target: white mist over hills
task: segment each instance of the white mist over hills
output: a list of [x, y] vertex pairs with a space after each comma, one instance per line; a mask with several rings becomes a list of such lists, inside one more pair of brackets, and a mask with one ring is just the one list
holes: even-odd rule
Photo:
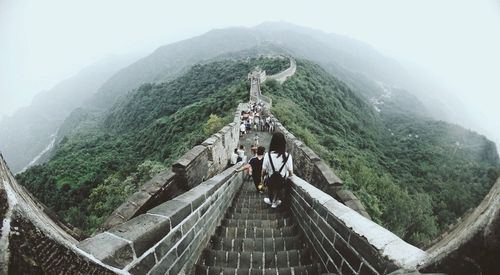
[[436, 81], [442, 89], [428, 91], [429, 100], [447, 101], [451, 111], [450, 120], [476, 130], [500, 142], [500, 108], [496, 107], [500, 99], [500, 84], [497, 80], [497, 74], [500, 68], [500, 5], [494, 1], [376, 1], [310, 1], [300, 4], [283, 1], [266, 1], [238, 2], [226, 0], [205, 2], [193, 1], [172, 2], [158, 1], [139, 2], [131, 1], [85, 1], [71, 2], [56, 0], [42, 1], [22, 1], [0, 0], [0, 98], [0, 116], [11, 114], [20, 107], [28, 105], [34, 96], [42, 90], [49, 90], [61, 81], [75, 74], [84, 67], [113, 53], [149, 52], [162, 45], [201, 34], [211, 29], [233, 26], [253, 26], [265, 21], [284, 21], [350, 37], [366, 42], [387, 56], [392, 57], [408, 68], [410, 74], [417, 74], [411, 67], [418, 67]]

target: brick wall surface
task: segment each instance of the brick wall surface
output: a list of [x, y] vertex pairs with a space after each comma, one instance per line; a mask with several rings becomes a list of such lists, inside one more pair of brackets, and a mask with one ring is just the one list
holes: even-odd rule
[[275, 124], [275, 131], [283, 133], [285, 135], [287, 142], [287, 150], [292, 154], [294, 162], [294, 173], [330, 195], [370, 220], [370, 217], [360, 200], [349, 190], [342, 189], [343, 182], [324, 161], [313, 151], [291, 133], [273, 116], [273, 120]]
[[196, 186], [207, 179], [221, 172], [227, 167], [231, 154], [238, 145], [239, 141], [239, 135], [240, 113], [248, 108], [248, 104], [239, 104], [235, 112], [233, 121], [224, 127], [218, 132], [207, 139], [200, 145], [195, 146], [183, 155], [172, 167], [172, 172], [168, 171], [163, 172], [154, 177], [143, 185], [138, 191], [133, 194], [107, 218], [99, 232], [101, 232], [125, 222], [132, 218], [145, 213], [150, 209], [166, 201], [171, 199]]
[[78, 247], [104, 263], [132, 274], [179, 274], [179, 272], [188, 272], [206, 245], [225, 212], [235, 193], [241, 185], [242, 179], [241, 174], [235, 174], [235, 167], [231, 167], [192, 189], [170, 200], [159, 205], [143, 214], [80, 243]]
[[292, 212], [325, 268], [328, 272], [342, 274], [386, 274], [401, 268], [414, 269], [426, 256], [425, 252], [408, 244], [390, 232], [337, 201], [327, 194], [298, 177], [293, 177], [290, 202]]

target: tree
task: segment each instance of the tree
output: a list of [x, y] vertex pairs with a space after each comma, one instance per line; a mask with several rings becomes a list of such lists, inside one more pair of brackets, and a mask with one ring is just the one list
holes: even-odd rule
[[214, 114], [211, 114], [208, 120], [203, 127], [204, 133], [207, 135], [211, 135], [216, 132], [220, 130], [224, 125], [225, 124], [223, 119], [220, 117]]

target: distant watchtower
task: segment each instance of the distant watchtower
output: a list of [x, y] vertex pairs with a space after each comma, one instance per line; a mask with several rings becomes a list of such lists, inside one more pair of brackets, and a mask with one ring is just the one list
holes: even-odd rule
[[266, 79], [266, 71], [261, 69], [258, 65], [252, 72], [248, 74], [248, 80], [255, 80], [259, 82], [260, 83], [264, 82]]

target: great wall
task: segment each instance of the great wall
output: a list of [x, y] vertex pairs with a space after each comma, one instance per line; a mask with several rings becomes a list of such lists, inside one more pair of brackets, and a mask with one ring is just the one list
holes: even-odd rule
[[[0, 230], [0, 274], [329, 274], [408, 274], [431, 273], [464, 274], [500, 274], [500, 179], [496, 183], [480, 205], [459, 224], [436, 241], [434, 245], [425, 251], [408, 244], [394, 234], [372, 221], [361, 203], [352, 193], [342, 187], [342, 182], [324, 161], [273, 117], [276, 130], [286, 135], [288, 150], [294, 157], [294, 169], [298, 175], [292, 177], [289, 206], [273, 213], [261, 207], [261, 197], [249, 191], [241, 173], [235, 171], [237, 166], [226, 168], [232, 150], [240, 143], [239, 132], [240, 112], [249, 108], [247, 103], [239, 103], [233, 121], [199, 145], [192, 148], [172, 166], [172, 170], [161, 173], [146, 183], [110, 216], [98, 234], [79, 242], [72, 235], [70, 230], [60, 223], [24, 188], [17, 183], [3, 158], [0, 158], [0, 214], [3, 220]], [[268, 112], [273, 102], [260, 93], [260, 84], [267, 78], [275, 79], [281, 83], [294, 74], [297, 67], [294, 59], [290, 58], [290, 69], [273, 76], [267, 76], [261, 70], [249, 73], [251, 100], [265, 102]]]

